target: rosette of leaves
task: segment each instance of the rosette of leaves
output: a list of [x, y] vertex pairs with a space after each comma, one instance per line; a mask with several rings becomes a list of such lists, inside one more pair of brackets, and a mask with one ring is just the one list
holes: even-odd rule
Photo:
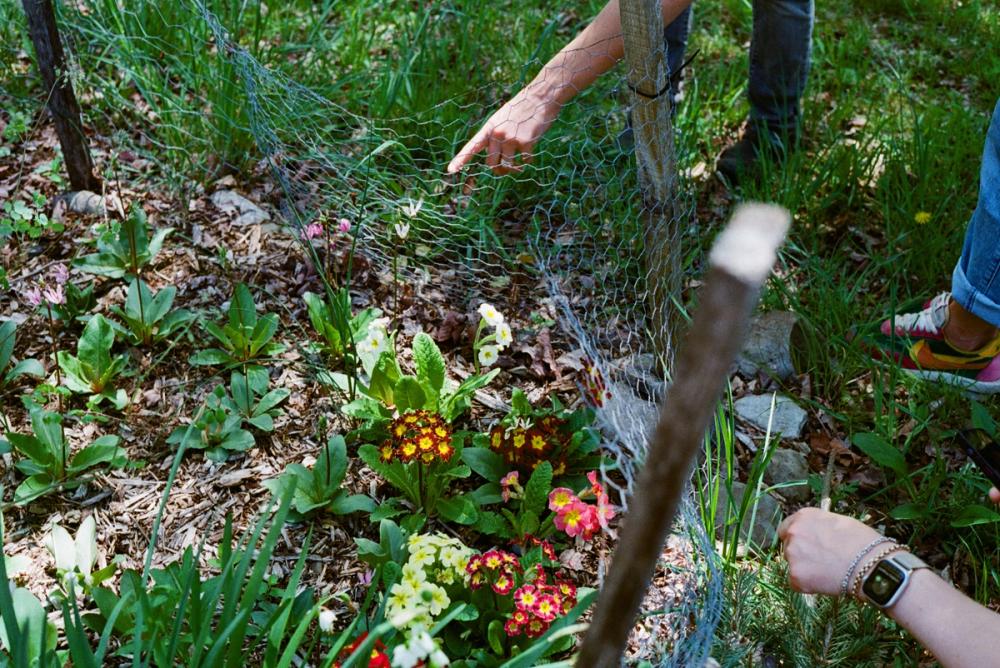
[[321, 352], [331, 360], [336, 361], [344, 359], [352, 347], [366, 336], [370, 323], [381, 315], [381, 311], [374, 308], [365, 308], [355, 315], [352, 314], [349, 292], [345, 287], [335, 291], [326, 299], [319, 295], [307, 291], [303, 296], [311, 324], [321, 339], [318, 345]]
[[14, 500], [16, 504], [22, 505], [59, 488], [74, 489], [81, 484], [80, 477], [89, 470], [105, 465], [111, 468], [121, 468], [127, 461], [125, 453], [119, 446], [119, 437], [112, 435], [102, 436], [70, 457], [70, 446], [64, 438], [61, 415], [36, 407], [29, 412], [33, 434], [27, 435], [9, 432], [6, 436], [14, 450], [25, 458], [15, 462], [15, 468], [29, 477], [15, 489]]
[[0, 323], [0, 391], [4, 390], [17, 379], [23, 376], [44, 377], [44, 368], [38, 360], [32, 359], [23, 359], [12, 364], [13, 354], [16, 341], [16, 324], [10, 320], [5, 320]]
[[177, 427], [167, 438], [167, 443], [181, 447], [204, 450], [207, 458], [214, 461], [225, 461], [231, 452], [245, 452], [256, 444], [252, 433], [243, 428], [244, 416], [228, 404], [225, 386], [220, 385], [208, 396], [201, 411], [192, 424]]
[[140, 205], [133, 204], [128, 217], [122, 222], [115, 235], [111, 231], [96, 240], [97, 253], [82, 257], [74, 261], [73, 265], [86, 272], [116, 278], [121, 278], [126, 275], [137, 276], [141, 268], [152, 262], [162, 248], [164, 241], [174, 228], [160, 228], [150, 238], [146, 215]]
[[363, 396], [341, 407], [344, 414], [364, 421], [364, 436], [379, 440], [385, 436], [385, 427], [391, 420], [394, 411], [401, 414], [409, 410], [425, 410], [437, 413], [450, 423], [471, 407], [471, 398], [476, 391], [489, 384], [499, 372], [498, 368], [484, 374], [472, 375], [459, 385], [447, 381], [445, 360], [439, 348], [429, 335], [420, 331], [414, 338], [411, 351], [416, 373], [409, 375], [402, 372], [394, 350], [385, 351], [375, 360], [369, 360], [366, 369], [369, 379], [367, 385], [360, 388]]
[[236, 286], [228, 311], [228, 322], [221, 324], [207, 322], [204, 327], [218, 342], [221, 346], [200, 351], [191, 356], [190, 363], [196, 365], [224, 365], [231, 366], [242, 365], [276, 355], [286, 350], [284, 345], [272, 342], [279, 324], [277, 315], [268, 313], [258, 317], [257, 309], [249, 289], [245, 284], [241, 283]]
[[249, 366], [246, 373], [232, 372], [230, 384], [230, 394], [221, 396], [220, 404], [232, 412], [237, 413], [249, 424], [262, 431], [269, 432], [273, 431], [273, 420], [283, 412], [277, 407], [290, 396], [289, 390], [282, 388], [269, 389], [269, 373], [261, 367]]
[[101, 314], [92, 317], [84, 329], [78, 342], [76, 357], [64, 351], [57, 352], [57, 361], [64, 375], [63, 382], [70, 391], [74, 393], [91, 395], [88, 404], [95, 407], [107, 398], [119, 411], [129, 402], [124, 389], [113, 390], [111, 383], [122, 373], [128, 358], [124, 355], [112, 356], [111, 351], [115, 342], [114, 328]]
[[193, 319], [194, 315], [189, 311], [182, 309], [171, 311], [177, 290], [175, 286], [167, 286], [153, 295], [146, 283], [139, 279], [132, 279], [129, 284], [124, 308], [114, 306], [113, 310], [127, 325], [120, 329], [129, 341], [138, 345], [148, 346], [159, 342], [170, 336]]
[[65, 302], [61, 304], [50, 304], [51, 313], [54, 319], [62, 321], [68, 325], [85, 319], [85, 315], [94, 310], [97, 305], [96, 297], [94, 293], [95, 284], [92, 280], [82, 287], [78, 287], [75, 283], [69, 281], [63, 286]]
[[299, 519], [313, 513], [322, 511], [340, 515], [356, 512], [373, 512], [377, 506], [371, 498], [362, 494], [350, 494], [342, 487], [348, 464], [346, 445], [342, 436], [334, 435], [328, 440], [311, 469], [299, 463], [290, 464], [281, 476], [264, 482], [264, 486], [277, 497], [283, 497], [294, 484], [292, 506]]
[[74, 538], [63, 526], [54, 523], [44, 541], [46, 547], [53, 556], [57, 577], [68, 594], [70, 586], [80, 587], [85, 593], [113, 576], [120, 560], [114, 560], [105, 567], [96, 571], [94, 569], [98, 556], [96, 533], [96, 524], [93, 514], [82, 521]]

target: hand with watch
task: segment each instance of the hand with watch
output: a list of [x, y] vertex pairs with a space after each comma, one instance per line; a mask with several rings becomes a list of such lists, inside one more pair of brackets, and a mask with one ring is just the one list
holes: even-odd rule
[[[803, 593], [853, 596], [878, 607], [908, 630], [947, 668], [971, 666], [1000, 666], [1000, 616], [970, 599], [939, 577], [925, 563], [902, 546], [855, 519], [813, 508], [799, 510], [779, 526], [792, 589]], [[993, 489], [990, 497], [1000, 504], [1000, 493]]]

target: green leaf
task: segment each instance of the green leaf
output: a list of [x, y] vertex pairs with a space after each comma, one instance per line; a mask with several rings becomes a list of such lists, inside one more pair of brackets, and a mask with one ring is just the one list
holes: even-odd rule
[[36, 408], [31, 411], [31, 419], [32, 429], [35, 435], [46, 447], [53, 456], [61, 456], [64, 446], [64, 441], [61, 424], [63, 419], [60, 414], [52, 412], [40, 408]]
[[436, 400], [444, 385], [445, 375], [445, 360], [439, 348], [430, 336], [423, 332], [419, 332], [414, 338], [412, 346], [413, 358], [419, 380], [426, 383], [433, 390], [435, 395], [432, 399]]
[[337, 496], [329, 506], [330, 511], [338, 515], [342, 515], [357, 512], [362, 512], [371, 513], [375, 511], [376, 507], [374, 500], [367, 496], [361, 494], [347, 495], [342, 494]]
[[12, 356], [15, 343], [16, 324], [11, 320], [5, 320], [0, 323], [0, 371], [2, 371], [9, 363]]
[[498, 483], [509, 472], [509, 468], [500, 454], [486, 448], [473, 447], [463, 449], [461, 456], [462, 460], [476, 473], [488, 481]]
[[313, 469], [317, 479], [321, 480], [326, 489], [335, 489], [340, 487], [346, 474], [348, 463], [345, 440], [342, 435], [336, 434], [329, 438], [325, 448], [318, 457]]
[[255, 445], [255, 439], [251, 433], [242, 429], [237, 429], [228, 434], [219, 447], [229, 450], [236, 451], [247, 451]]
[[46, 469], [53, 465], [58, 454], [58, 451], [52, 451], [43, 443], [38, 439], [32, 436], [24, 435], [10, 432], [7, 436], [14, 449]]
[[41, 378], [45, 376], [44, 368], [38, 360], [32, 359], [24, 359], [15, 364], [7, 374], [3, 377], [3, 384], [6, 384], [23, 375], [29, 375], [37, 378]]
[[32, 476], [23, 481], [16, 489], [14, 495], [14, 503], [17, 505], [23, 505], [41, 496], [54, 490], [52, 487], [54, 480], [47, 474], [42, 473]]
[[229, 309], [229, 322], [230, 326], [239, 331], [245, 331], [248, 336], [253, 330], [257, 323], [257, 316], [256, 307], [248, 287], [243, 282], [236, 285]]
[[982, 404], [976, 401], [971, 401], [971, 415], [973, 426], [978, 429], [982, 429], [995, 438], [997, 435], [996, 424], [989, 412]]
[[500, 620], [494, 620], [490, 622], [487, 631], [487, 639], [490, 647], [494, 653], [500, 656], [504, 655], [503, 641], [505, 635], [503, 628], [503, 622]]
[[189, 359], [189, 363], [193, 365], [224, 365], [237, 362], [234, 358], [226, 352], [217, 348], [211, 348], [194, 353]]
[[1000, 514], [994, 510], [981, 505], [971, 505], [963, 508], [951, 523], [952, 527], [963, 527], [1000, 522]]
[[402, 413], [408, 410], [417, 410], [425, 408], [427, 403], [427, 398], [422, 386], [416, 377], [412, 376], [404, 376], [399, 379], [393, 391], [393, 396], [397, 410]]
[[892, 509], [889, 514], [894, 519], [903, 521], [920, 519], [928, 515], [928, 509], [925, 504], [917, 503], [904, 503]]
[[478, 516], [478, 512], [473, 502], [464, 496], [457, 496], [455, 497], [438, 499], [436, 509], [441, 516], [445, 519], [459, 524], [470, 525], [475, 523]]
[[880, 436], [874, 433], [867, 432], [855, 434], [852, 439], [852, 443], [879, 465], [892, 470], [901, 477], [906, 477], [908, 470], [904, 457], [899, 451]]
[[120, 466], [124, 464], [125, 457], [123, 452], [118, 446], [119, 441], [118, 437], [109, 435], [95, 440], [92, 444], [81, 450], [74, 456], [68, 469], [69, 473], [78, 473], [102, 463], [109, 463], [113, 466]]
[[92, 317], [85, 327], [78, 345], [78, 352], [77, 356], [81, 363], [90, 367], [99, 375], [111, 366], [111, 360], [110, 351], [114, 343], [114, 330], [109, 323], [102, 315], [98, 314]]
[[543, 461], [534, 470], [525, 487], [525, 496], [523, 504], [523, 509], [540, 517], [546, 507], [548, 495], [552, 488], [552, 480], [553, 476], [551, 462]]

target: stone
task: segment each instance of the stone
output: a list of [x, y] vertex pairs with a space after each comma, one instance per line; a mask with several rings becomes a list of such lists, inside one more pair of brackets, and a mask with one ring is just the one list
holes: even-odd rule
[[[766, 549], [773, 545], [777, 537], [777, 530], [783, 518], [780, 505], [774, 496], [763, 491], [758, 499], [755, 513], [753, 501], [749, 505], [740, 527], [741, 548], [745, 547], [748, 538], [754, 549]], [[724, 485], [719, 493], [719, 498], [715, 521], [716, 525], [716, 536], [721, 539], [728, 516], [729, 496]], [[734, 524], [738, 511], [747, 492], [747, 486], [743, 483], [733, 481], [732, 488], [733, 515], [731, 519]]]
[[772, 394], [744, 396], [734, 402], [734, 408], [738, 416], [766, 433], [770, 420], [772, 436], [780, 433], [783, 438], [797, 439], [801, 436], [808, 416], [806, 412], [787, 396], [780, 394], [776, 396], [773, 421], [770, 416], [771, 412]]
[[248, 199], [232, 190], [218, 190], [211, 195], [211, 201], [218, 208], [227, 213], [237, 213], [234, 224], [240, 226], [259, 224], [270, 219], [270, 215]]
[[810, 500], [812, 494], [807, 482], [810, 472], [807, 457], [799, 451], [788, 448], [776, 448], [772, 454], [767, 468], [764, 475], [765, 481], [771, 486], [789, 483], [797, 483], [793, 486], [783, 487], [774, 491], [789, 501], [797, 503], [805, 503]]
[[799, 323], [796, 314], [786, 311], [771, 311], [753, 317], [750, 324], [749, 331], [744, 347], [737, 361], [737, 369], [742, 376], [753, 377], [761, 373], [780, 381], [786, 381], [796, 376], [792, 353], [794, 331]]

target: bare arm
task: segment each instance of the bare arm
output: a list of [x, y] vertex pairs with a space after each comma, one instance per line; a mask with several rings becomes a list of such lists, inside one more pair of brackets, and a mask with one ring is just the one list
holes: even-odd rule
[[[996, 643], [1000, 635], [1000, 616], [968, 598], [932, 572], [923, 569], [915, 571], [901, 598], [886, 613], [907, 629], [947, 668], [976, 668], [997, 664], [1000, 659], [1000, 646]], [[840, 594], [841, 580], [855, 555], [879, 535], [875, 530], [854, 519], [815, 509], [804, 509], [789, 517], [778, 530], [784, 544], [792, 588], [800, 592], [835, 595]], [[1000, 503], [1000, 492], [994, 489], [990, 494], [991, 499]], [[870, 555], [856, 567], [860, 569], [874, 557]]]
[[[486, 150], [486, 164], [499, 174], [521, 170], [524, 166], [513, 163], [519, 154], [523, 163], [530, 162], [533, 145], [553, 122], [565, 104], [615, 65], [623, 56], [619, 0], [610, 0], [594, 20], [544, 66], [532, 81], [489, 118], [468, 143], [456, 154], [447, 167], [449, 174], [459, 171], [479, 152]], [[692, 0], [661, 0], [662, 17], [665, 25], [678, 16]]]

